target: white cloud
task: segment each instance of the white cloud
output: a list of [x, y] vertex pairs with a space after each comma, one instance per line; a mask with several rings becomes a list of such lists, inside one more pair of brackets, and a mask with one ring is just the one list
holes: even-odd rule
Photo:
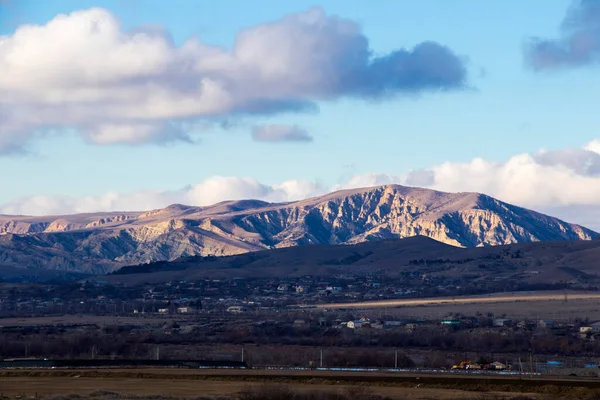
[[374, 56], [357, 22], [328, 15], [319, 7], [240, 31], [232, 48], [228, 49], [207, 45], [194, 36], [178, 47], [173, 43], [168, 33], [155, 27], [146, 27], [125, 33], [116, 17], [106, 10], [94, 8], [57, 16], [45, 25], [22, 25], [11, 35], [0, 37], [0, 153], [22, 148], [40, 131], [74, 129], [90, 142], [98, 144], [164, 142], [189, 139], [189, 133], [182, 124], [202, 118], [224, 118], [237, 114], [272, 114], [277, 112], [315, 109], [317, 101], [346, 97], [384, 98], [406, 92], [459, 89], [465, 86], [466, 70], [463, 61], [447, 48], [434, 42], [424, 42], [409, 50], [398, 50], [383, 56]]
[[504, 162], [493, 162], [478, 158], [464, 163], [445, 163], [423, 170], [399, 174], [365, 174], [354, 176], [346, 182], [329, 187], [315, 182], [299, 180], [291, 180], [279, 184], [269, 185], [250, 178], [223, 177], [215, 176], [181, 190], [169, 192], [149, 191], [126, 193], [108, 193], [102, 196], [79, 198], [36, 196], [17, 200], [0, 207], [0, 213], [37, 215], [116, 210], [144, 210], [162, 207], [175, 203], [181, 203], [204, 206], [227, 200], [260, 199], [272, 202], [289, 202], [323, 194], [331, 191], [389, 184], [393, 183], [424, 187], [451, 192], [481, 192], [510, 203], [544, 212], [600, 231], [600, 168], [600, 154], [587, 149], [568, 149], [560, 151], [541, 151], [537, 153], [516, 155]]
[[475, 160], [471, 163], [457, 164], [445, 164], [433, 168], [435, 175], [434, 187], [441, 190], [462, 191], [476, 191], [485, 193], [503, 200], [527, 207], [536, 207], [562, 205], [577, 203], [590, 204], [596, 202], [600, 199], [600, 177], [579, 174], [575, 171], [559, 164], [553, 165], [544, 165], [537, 162], [533, 156], [524, 154], [513, 157], [505, 163], [494, 163], [481, 160]]
[[228, 200], [257, 199], [264, 199], [272, 192], [272, 188], [253, 179], [247, 178], [223, 177], [212, 177], [202, 182], [191, 187], [185, 195], [188, 200], [193, 204], [203, 206], [217, 203], [221, 201]]
[[149, 210], [163, 207], [170, 204], [179, 203], [187, 199], [185, 190], [170, 192], [152, 191], [148, 190], [128, 193], [108, 192], [99, 196], [74, 197], [60, 196], [34, 196], [17, 199], [0, 207], [0, 214], [17, 215], [58, 215], [76, 213], [83, 213], [114, 210], [124, 211], [141, 210]]
[[598, 140], [595, 140], [586, 145], [585, 149], [596, 153], [600, 154], [600, 139], [596, 139]]
[[411, 172], [403, 175], [371, 174], [356, 176], [346, 183], [335, 189], [369, 186], [393, 183], [421, 186], [449, 192], [480, 192], [517, 205], [533, 208], [565, 207], [571, 205], [600, 205], [600, 160], [600, 154], [584, 150], [569, 149], [550, 153], [519, 154], [504, 162], [493, 162], [478, 158], [462, 163], [444, 163], [425, 170]]
[[137, 144], [151, 141], [159, 143], [162, 142], [167, 142], [175, 140], [186, 141], [192, 141], [182, 128], [181, 126], [173, 125], [165, 123], [145, 123], [140, 123], [119, 124], [109, 123], [101, 123], [83, 131], [89, 140], [95, 144], [104, 145], [108, 145], [118, 143]]
[[292, 180], [274, 185], [263, 184], [254, 179], [245, 178], [214, 176], [194, 185], [175, 191], [154, 191], [150, 190], [126, 193], [109, 192], [103, 195], [94, 197], [90, 196], [81, 198], [61, 196], [34, 196], [18, 199], [10, 203], [0, 206], [0, 214], [17, 215], [55, 215], [104, 211], [135, 211], [161, 208], [171, 204], [178, 203], [189, 204], [199, 206], [206, 206], [229, 200], [258, 199], [273, 202], [285, 202], [298, 200], [326, 193], [328, 188], [313, 182]]
[[344, 183], [333, 186], [331, 190], [333, 191], [357, 188], [373, 186], [385, 185], [390, 184], [401, 184], [405, 183], [405, 177], [401, 175], [392, 175], [388, 174], [376, 173], [371, 173], [367, 174], [363, 174], [354, 176]]

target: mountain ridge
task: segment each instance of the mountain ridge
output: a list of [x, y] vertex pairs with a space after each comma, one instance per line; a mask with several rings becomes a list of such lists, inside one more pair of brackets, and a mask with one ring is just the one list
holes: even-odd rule
[[186, 257], [173, 261], [127, 266], [106, 276], [94, 278], [114, 283], [133, 285], [143, 283], [161, 283], [186, 280], [246, 278], [291, 279], [301, 278], [308, 275], [329, 279], [334, 277], [375, 274], [380, 277], [394, 278], [402, 277], [402, 286], [420, 287], [423, 275], [440, 279], [437, 284], [462, 281], [459, 285], [494, 286], [495, 290], [501, 291], [509, 288], [519, 290], [532, 285], [572, 285], [584, 287], [597, 287], [600, 283], [600, 266], [597, 262], [600, 256], [600, 241], [582, 241], [536, 242], [473, 248], [461, 248], [448, 245], [424, 236], [415, 236], [403, 239], [374, 241], [342, 246], [330, 245], [314, 245], [307, 248], [290, 247], [223, 257]]
[[96, 273], [107, 272], [125, 265], [174, 260], [184, 256], [230, 255], [275, 248], [315, 244], [351, 244], [384, 239], [397, 239], [421, 235], [455, 246], [464, 247], [489, 246], [522, 242], [570, 240], [587, 240], [599, 237], [597, 232], [552, 217], [503, 202], [481, 193], [449, 193], [397, 185], [387, 185], [340, 191], [294, 202], [270, 203], [259, 200], [226, 201], [203, 207], [174, 204], [164, 208], [141, 212], [115, 212], [44, 216], [0, 216], [0, 265]]

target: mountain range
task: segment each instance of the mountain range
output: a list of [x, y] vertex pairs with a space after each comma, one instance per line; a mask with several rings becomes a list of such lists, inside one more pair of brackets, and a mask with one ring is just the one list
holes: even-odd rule
[[271, 203], [255, 200], [229, 201], [206, 207], [198, 207], [175, 204], [165, 208], [144, 212], [114, 212], [37, 217], [0, 215], [0, 266], [13, 269], [48, 270], [94, 274], [106, 273], [127, 265], [174, 260], [188, 256], [225, 256], [270, 249], [315, 244], [345, 245], [389, 239], [399, 239], [419, 235], [456, 247], [483, 247], [525, 242], [590, 240], [599, 236], [596, 232], [552, 217], [506, 203], [485, 195], [476, 193], [450, 193], [393, 185], [341, 191], [301, 201], [285, 203]]

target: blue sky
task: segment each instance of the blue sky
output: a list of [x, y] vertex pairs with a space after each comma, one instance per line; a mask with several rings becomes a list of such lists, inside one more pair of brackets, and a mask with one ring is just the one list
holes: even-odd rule
[[[10, 38], [24, 24], [45, 25], [59, 14], [97, 7], [103, 8], [119, 20], [125, 32], [147, 25], [160, 26], [172, 36], [176, 48], [195, 35], [204, 44], [230, 49], [241, 29], [254, 27], [320, 6], [327, 15], [356, 21], [375, 55], [384, 55], [399, 49], [410, 49], [425, 41], [433, 41], [450, 49], [465, 64], [467, 80], [457, 88], [449, 85], [443, 91], [426, 89], [382, 99], [365, 99], [360, 96], [333, 96], [314, 100], [319, 111], [297, 112], [287, 109], [274, 114], [260, 113], [233, 117], [233, 125], [223, 129], [218, 123], [207, 127], [204, 118], [187, 134], [195, 142], [154, 140], [132, 142], [98, 143], [77, 131], [81, 125], [50, 130], [37, 128], [36, 133], [11, 134], [17, 149], [0, 156], [4, 191], [0, 192], [0, 212], [23, 212], [30, 213], [87, 211], [78, 199], [87, 196], [96, 199], [113, 192], [121, 196], [142, 191], [181, 191], [217, 176], [252, 179], [268, 195], [284, 181], [311, 182], [310, 191], [283, 196], [282, 200], [347, 186], [348, 181], [376, 183], [405, 180], [409, 172], [454, 166], [455, 172], [479, 157], [494, 168], [506, 168], [516, 156], [537, 154], [540, 149], [562, 152], [568, 149], [581, 149], [598, 138], [600, 87], [599, 71], [594, 61], [557, 68], [529, 66], [523, 51], [534, 36], [551, 40], [561, 37], [561, 24], [573, 1], [540, 0], [492, 2], [473, 0], [429, 0], [319, 1], [234, 1], [64, 0], [8, 0], [0, 9], [0, 34]], [[595, 204], [600, 198], [582, 194], [583, 199], [560, 198], [558, 188], [549, 195], [553, 202], [509, 194], [520, 186], [513, 186], [492, 195], [538, 209]], [[301, 128], [313, 140], [264, 142], [253, 140], [252, 131], [258, 124]], [[454, 186], [440, 182], [423, 182], [423, 186], [443, 189], [488, 191], [497, 186], [494, 182], [459, 185]], [[532, 186], [551, 185], [545, 168], [521, 183]], [[92, 208], [135, 207], [135, 203], [94, 202]], [[595, 175], [579, 174], [586, 186], [600, 184]], [[567, 162], [556, 162], [551, 170], [570, 168]], [[238, 196], [236, 189], [226, 189], [224, 195]], [[0, 103], [13, 113], [12, 104]], [[46, 60], [40, 57], [38, 73]], [[242, 190], [239, 197], [255, 193]], [[19, 118], [31, 118], [24, 111]], [[535, 168], [549, 167], [536, 162]], [[495, 170], [488, 175], [503, 175]]]

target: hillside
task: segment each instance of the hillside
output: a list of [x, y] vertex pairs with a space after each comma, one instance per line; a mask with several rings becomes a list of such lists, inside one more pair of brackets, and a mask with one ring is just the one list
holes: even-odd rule
[[427, 275], [431, 278], [437, 277], [447, 281], [474, 281], [519, 282], [531, 284], [552, 284], [563, 283], [600, 285], [600, 240], [569, 242], [542, 242], [471, 248], [456, 248], [422, 236], [417, 236], [405, 239], [370, 242], [344, 246], [328, 245], [316, 245], [305, 248], [294, 247], [225, 257], [188, 257], [172, 262], [161, 262], [125, 267], [105, 278], [112, 282], [131, 284], [146, 282], [165, 282], [177, 280], [218, 279], [237, 277], [244, 278], [296, 278], [308, 275], [320, 276], [327, 278], [340, 275], [369, 274], [375, 273], [392, 279], [406, 274]]
[[225, 202], [206, 207], [175, 205], [147, 212], [121, 212], [39, 217], [17, 216], [0, 216], [0, 266], [36, 269], [49, 269], [97, 274], [114, 270], [125, 265], [174, 260], [188, 256], [221, 256], [311, 244], [349, 244], [422, 235], [453, 246], [464, 247], [479, 247], [528, 242], [588, 240], [599, 236], [596, 232], [536, 212], [517, 207], [478, 193], [446, 193], [425, 189], [389, 185], [385, 186], [342, 191], [293, 203], [274, 204], [253, 200]]

